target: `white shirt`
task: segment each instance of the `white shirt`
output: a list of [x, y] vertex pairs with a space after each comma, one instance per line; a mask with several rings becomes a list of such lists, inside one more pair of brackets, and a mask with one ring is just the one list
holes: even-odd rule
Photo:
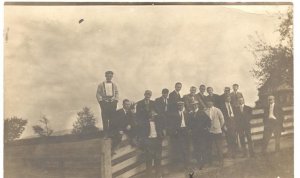
[[164, 103], [166, 104], [165, 107], [165, 111], [167, 111], [168, 102], [166, 97], [165, 99], [164, 97]]
[[150, 133], [149, 138], [156, 138], [157, 136], [156, 130], [155, 123], [154, 121], [150, 121]]
[[270, 105], [269, 112], [269, 118], [271, 119], [275, 119], [276, 121], [276, 117], [274, 115], [274, 107], [275, 103], [274, 103]]
[[234, 117], [233, 111], [230, 103], [229, 102], [225, 102], [228, 113], [229, 117]]
[[242, 105], [240, 105], [240, 111], [243, 112], [244, 108], [244, 104]]
[[186, 127], [186, 125], [184, 116], [184, 112], [183, 111], [179, 111], [179, 115], [181, 116], [181, 127]]
[[113, 96], [113, 94], [112, 83], [109, 83], [105, 82], [105, 88], [106, 96]]

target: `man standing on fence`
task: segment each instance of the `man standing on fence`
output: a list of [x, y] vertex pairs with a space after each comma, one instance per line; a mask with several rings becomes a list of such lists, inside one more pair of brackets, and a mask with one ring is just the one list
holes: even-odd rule
[[208, 95], [206, 96], [206, 100], [210, 100], [211, 101], [214, 103], [214, 107], [215, 107], [219, 108], [220, 106], [219, 107], [220, 103], [219, 104], [220, 100], [220, 96], [214, 93], [214, 91], [212, 87], [207, 87], [207, 91]]
[[199, 88], [199, 92], [200, 93], [196, 94], [196, 100], [199, 104], [197, 105], [199, 105], [199, 109], [202, 110], [204, 110], [206, 108], [206, 104], [205, 102], [206, 98], [205, 94], [204, 94], [206, 90], [206, 86], [202, 84], [201, 84]]
[[263, 154], [266, 153], [266, 150], [270, 139], [272, 135], [272, 133], [274, 133], [275, 141], [275, 150], [277, 153], [280, 149], [280, 139], [281, 133], [283, 129], [283, 122], [284, 120], [282, 107], [275, 103], [275, 97], [271, 95], [271, 96], [268, 97], [268, 105], [264, 110], [264, 130], [263, 137], [262, 152]]
[[177, 101], [178, 103], [181, 99], [181, 97], [180, 93], [179, 93], [182, 87], [182, 83], [178, 82], [175, 85], [175, 90], [170, 93], [169, 96], [169, 111], [173, 111], [173, 112], [177, 111]]
[[231, 102], [232, 106], [236, 108], [237, 107], [239, 107], [239, 103], [238, 100], [239, 98], [243, 98], [243, 94], [242, 93], [238, 91], [239, 87], [239, 85], [237, 84], [233, 84], [232, 89], [233, 87], [233, 90], [230, 95], [231, 95]]
[[240, 142], [242, 147], [243, 155], [245, 157], [247, 156], [247, 152], [246, 148], [245, 137], [247, 138], [248, 149], [249, 151], [250, 157], [254, 157], [255, 155], [254, 156], [253, 144], [251, 136], [251, 125], [250, 121], [252, 118], [252, 108], [246, 105], [245, 106], [244, 98], [239, 98], [239, 107], [235, 110], [237, 121], [237, 129]]
[[104, 135], [106, 136], [108, 135], [109, 123], [109, 122], [116, 110], [118, 101], [119, 99], [119, 94], [117, 86], [113, 81], [112, 83], [113, 73], [112, 71], [108, 71], [106, 72], [105, 73], [106, 81], [103, 82], [98, 85], [96, 96], [97, 99], [99, 104], [100, 104], [101, 112], [103, 127]]
[[190, 87], [190, 93], [183, 96], [184, 104], [185, 102], [185, 108], [187, 111], [188, 112], [192, 111], [193, 109], [192, 103], [194, 103], [196, 99], [196, 94], [197, 88], [195, 86], [191, 86], [193, 87]]
[[162, 96], [156, 99], [155, 100], [155, 110], [158, 114], [159, 118], [160, 118], [163, 125], [165, 125], [162, 127], [165, 127], [167, 123], [168, 115], [169, 108], [168, 107], [169, 100], [168, 98], [169, 90], [165, 88], [162, 91]]

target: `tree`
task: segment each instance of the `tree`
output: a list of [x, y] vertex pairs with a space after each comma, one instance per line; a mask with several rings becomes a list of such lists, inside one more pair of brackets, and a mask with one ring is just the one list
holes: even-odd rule
[[40, 124], [41, 122], [43, 126], [39, 125], [34, 125], [33, 128], [34, 132], [37, 134], [42, 137], [46, 137], [50, 136], [53, 132], [53, 131], [49, 126], [50, 121], [49, 120], [46, 116], [43, 116], [42, 119], [39, 120]]
[[264, 85], [266, 81], [269, 81], [271, 87], [275, 87], [283, 83], [287, 83], [288, 85], [293, 86], [293, 12], [291, 7], [286, 15], [278, 15], [281, 22], [277, 30], [280, 34], [280, 38], [277, 44], [273, 45], [269, 44], [263, 40], [257, 32], [255, 36], [248, 36], [252, 42], [248, 47], [254, 56], [256, 60], [256, 65], [251, 71], [254, 76], [260, 81], [259, 85]]
[[5, 143], [10, 142], [20, 137], [21, 135], [25, 129], [26, 123], [27, 125], [27, 120], [25, 120], [21, 118], [16, 117], [12, 117], [4, 120], [4, 141]]
[[96, 122], [96, 118], [95, 118], [93, 113], [91, 112], [90, 108], [86, 107], [84, 107], [83, 110], [77, 113], [77, 120], [74, 122], [73, 127], [72, 133], [78, 135], [85, 135], [97, 133], [100, 130], [95, 126]]

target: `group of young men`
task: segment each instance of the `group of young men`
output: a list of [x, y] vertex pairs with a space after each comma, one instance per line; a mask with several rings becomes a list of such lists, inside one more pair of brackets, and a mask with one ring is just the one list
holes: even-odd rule
[[[132, 145], [138, 146], [143, 152], [146, 160], [147, 174], [151, 175], [154, 167], [155, 174], [150, 177], [162, 177], [162, 172], [161, 167], [162, 145], [163, 138], [168, 137], [169, 143], [171, 163], [176, 167], [181, 164], [185, 168], [190, 164], [191, 157], [195, 158], [201, 170], [204, 165], [213, 163], [212, 148], [215, 145], [218, 164], [223, 167], [223, 133], [225, 135], [228, 151], [228, 157], [233, 158], [237, 155], [239, 147], [238, 140], [242, 149], [242, 156], [247, 156], [249, 151], [249, 156], [255, 157], [251, 135], [251, 130], [252, 108], [246, 105], [242, 93], [238, 91], [239, 87], [237, 83], [232, 86], [233, 92], [230, 87], [225, 87], [223, 95], [214, 94], [213, 88], [200, 85], [198, 94], [196, 87], [192, 86], [188, 95], [181, 96], [180, 91], [182, 87], [182, 83], [175, 83], [175, 90], [169, 93], [168, 89], [162, 89], [162, 96], [151, 101], [152, 93], [149, 89], [144, 92], [144, 99], [133, 104], [127, 99], [123, 99], [123, 108], [116, 110], [119, 97], [118, 89], [116, 84], [112, 82], [113, 74], [112, 70], [105, 73], [106, 81], [99, 84], [96, 96], [101, 108], [104, 133], [112, 139], [112, 154], [121, 141], [123, 133], [127, 135]], [[269, 141], [273, 132], [275, 136], [276, 146], [276, 151], [278, 151], [280, 146], [280, 136], [283, 126], [283, 115], [281, 107], [276, 104], [274, 96], [268, 97], [269, 103], [264, 112], [264, 134], [262, 152], [265, 152]], [[248, 151], [247, 151], [245, 138], [247, 139]]]

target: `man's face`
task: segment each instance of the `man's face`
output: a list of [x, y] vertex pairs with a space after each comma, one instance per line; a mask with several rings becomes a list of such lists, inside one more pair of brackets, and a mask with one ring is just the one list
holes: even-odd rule
[[225, 89], [224, 92], [227, 96], [228, 95], [230, 94], [230, 89]]
[[212, 101], [208, 101], [207, 104], [208, 109], [209, 108], [213, 107], [213, 102]]
[[269, 104], [273, 104], [275, 100], [275, 98], [273, 97], [269, 97], [268, 100]]
[[152, 95], [152, 93], [151, 92], [147, 92], [144, 94], [145, 98], [145, 99], [150, 100], [150, 99]]
[[194, 111], [198, 109], [198, 104], [193, 104], [192, 107]]
[[190, 93], [193, 97], [196, 93], [196, 88], [191, 88], [190, 91]]
[[179, 106], [178, 104], [178, 109], [179, 111], [183, 111], [184, 107], [181, 103]]
[[181, 84], [177, 84], [176, 86], [175, 84], [175, 90], [178, 92], [181, 90], [182, 86]]
[[233, 88], [234, 91], [237, 91], [239, 87], [240, 86], [234, 85]]
[[127, 101], [123, 103], [123, 108], [128, 111], [130, 110], [131, 105], [129, 101]]
[[204, 93], [206, 89], [206, 87], [204, 86], [200, 86], [200, 88], [199, 89], [201, 93]]
[[207, 88], [207, 90], [208, 94], [212, 95], [213, 93], [213, 89], [211, 88]]
[[105, 77], [106, 77], [106, 81], [111, 81], [113, 77], [113, 74], [106, 74]]
[[165, 98], [167, 98], [169, 93], [167, 92], [165, 93], [164, 93], [161, 95]]
[[244, 103], [244, 99], [243, 98], [239, 98], [239, 105], [243, 105]]

